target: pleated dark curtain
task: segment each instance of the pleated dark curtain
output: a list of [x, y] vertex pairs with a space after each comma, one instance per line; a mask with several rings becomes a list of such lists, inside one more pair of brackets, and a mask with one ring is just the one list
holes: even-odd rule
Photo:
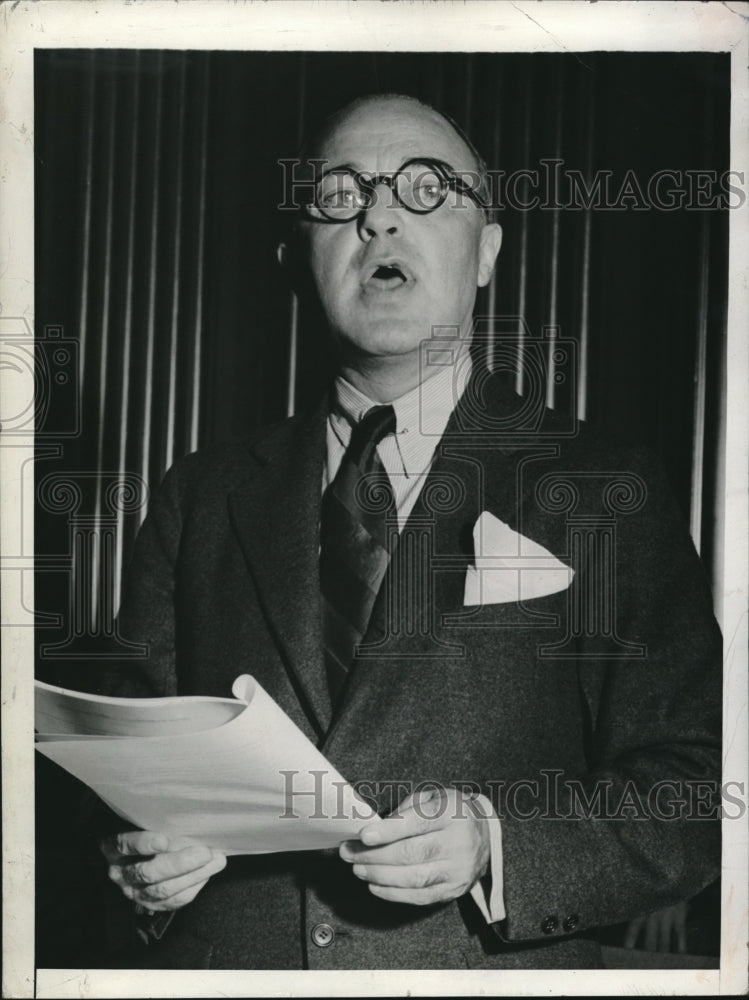
[[[476, 304], [482, 327], [501, 345], [504, 338], [545, 358], [545, 394], [550, 405], [568, 407], [610, 432], [649, 444], [660, 454], [710, 573], [720, 574], [719, 529], [725, 347], [727, 212], [715, 206], [662, 208], [620, 194], [629, 170], [643, 189], [658, 171], [671, 170], [694, 202], [694, 171], [720, 176], [728, 167], [729, 61], [725, 54], [667, 53], [496, 54], [268, 53], [37, 50], [36, 59], [36, 324], [43, 352], [54, 337], [78, 347], [75, 402], [61, 402], [52, 383], [44, 433], [54, 441], [56, 419], [78, 433], [60, 436], [61, 455], [38, 461], [37, 552], [58, 560], [57, 570], [37, 572], [36, 609], [60, 616], [59, 627], [39, 628], [47, 668], [71, 654], [71, 607], [87, 604], [74, 637], [84, 642], [103, 627], [118, 603], [120, 573], [143, 515], [146, 483], [153, 489], [173, 460], [189, 451], [281, 417], [313, 401], [330, 375], [324, 339], [312, 316], [296, 303], [274, 257], [283, 222], [275, 206], [283, 201], [281, 157], [293, 157], [304, 132], [342, 103], [373, 90], [412, 93], [448, 113], [467, 130], [494, 170], [504, 241], [495, 278]], [[513, 177], [515, 201], [531, 202], [535, 170], [539, 181], [576, 172], [587, 186], [608, 175], [610, 206], [566, 207], [564, 191], [544, 188], [538, 207], [508, 206], [507, 178]], [[72, 481], [78, 491], [76, 502], [59, 503], [59, 484]], [[64, 554], [78, 553], [64, 573]]]

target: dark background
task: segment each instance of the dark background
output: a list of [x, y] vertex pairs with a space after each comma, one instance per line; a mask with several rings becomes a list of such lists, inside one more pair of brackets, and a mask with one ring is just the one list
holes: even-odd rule
[[[727, 170], [729, 155], [729, 56], [715, 53], [609, 53], [535, 54], [104, 51], [37, 49], [35, 74], [36, 314], [39, 357], [48, 363], [40, 437], [63, 445], [59, 458], [39, 458], [35, 474], [40, 490], [49, 476], [68, 478], [82, 489], [80, 505], [71, 511], [42, 500], [36, 512], [39, 676], [56, 683], [84, 687], [118, 597], [119, 576], [145, 508], [138, 500], [108, 509], [101, 482], [139, 476], [154, 489], [171, 461], [191, 450], [252, 429], [311, 403], [330, 376], [324, 338], [312, 316], [297, 306], [275, 259], [282, 191], [279, 157], [293, 157], [303, 136], [325, 115], [363, 92], [394, 91], [417, 95], [458, 120], [495, 170], [538, 169], [542, 158], [559, 158], [591, 179], [597, 170], [612, 171], [614, 192], [632, 168], [643, 186], [657, 170]], [[476, 305], [480, 315], [523, 318], [532, 338], [541, 339], [545, 325], [578, 342], [587, 380], [572, 371], [558, 391], [556, 404], [577, 409], [610, 433], [647, 443], [660, 455], [710, 573], [716, 564], [717, 465], [722, 447], [722, 385], [725, 350], [727, 212], [718, 210], [552, 210], [500, 211], [504, 240], [495, 280]], [[62, 964], [53, 893], [40, 897], [40, 964]], [[60, 855], [42, 829], [39, 868], [52, 888]], [[65, 795], [65, 778], [41, 775], [40, 816], [50, 813], [49, 785]], [[58, 351], [61, 340], [71, 347], [67, 367]], [[705, 931], [693, 950], [714, 947]]]

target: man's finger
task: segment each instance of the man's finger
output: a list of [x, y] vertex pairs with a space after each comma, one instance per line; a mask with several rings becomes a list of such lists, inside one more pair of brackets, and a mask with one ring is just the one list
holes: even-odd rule
[[348, 841], [341, 845], [339, 852], [341, 858], [345, 861], [367, 865], [386, 865], [409, 866], [419, 865], [441, 859], [443, 855], [441, 840], [439, 831], [400, 839], [374, 847], [369, 847], [358, 841]]
[[628, 925], [626, 935], [624, 941], [624, 948], [635, 948], [639, 934], [644, 925], [645, 919], [644, 917], [639, 917], [632, 920]]
[[659, 927], [659, 915], [657, 912], [646, 915], [645, 924], [644, 947], [646, 951], [656, 952], [658, 949]]
[[116, 835], [114, 839], [114, 848], [120, 856], [147, 856], [166, 852], [170, 849], [169, 839], [165, 834], [151, 831], [130, 831]]
[[672, 939], [673, 923], [671, 915], [667, 911], [660, 915], [659, 926], [659, 939], [657, 949], [659, 952], [668, 953], [672, 951]]
[[191, 887], [177, 894], [162, 902], [153, 904], [145, 904], [148, 910], [152, 912], [169, 912], [177, 910], [192, 902], [207, 882], [208, 878], [198, 882]]
[[183, 891], [163, 901], [146, 901], [138, 904], [140, 912], [151, 914], [175, 911], [193, 900], [205, 885], [208, 881], [208, 878], [202, 879]]
[[436, 793], [409, 796], [389, 816], [365, 826], [359, 834], [361, 842], [369, 846], [391, 843], [409, 837], [417, 836], [443, 827], [449, 818], [448, 813], [448, 801]]
[[144, 886], [136, 890], [135, 897], [138, 902], [151, 910], [158, 909], [160, 904], [165, 904], [165, 908], [170, 908], [173, 898], [192, 888], [202, 886], [208, 879], [222, 870], [226, 865], [226, 858], [221, 852], [215, 852], [215, 856], [208, 865], [174, 878], [169, 879], [153, 884]]
[[675, 928], [676, 938], [676, 948], [678, 953], [682, 954], [686, 954], [687, 950], [686, 929], [686, 925], [685, 921], [678, 921]]
[[192, 845], [179, 851], [172, 851], [156, 855], [146, 859], [120, 865], [123, 881], [128, 884], [135, 886], [152, 885], [201, 870], [213, 861], [214, 855], [210, 848], [200, 845]]
[[443, 885], [432, 886], [428, 888], [414, 889], [400, 888], [370, 884], [369, 891], [374, 895], [385, 900], [413, 905], [430, 905], [453, 898]]
[[111, 863], [119, 863], [122, 859], [132, 857], [149, 857], [156, 854], [177, 851], [190, 846], [196, 846], [198, 842], [192, 839], [182, 836], [170, 836], [162, 832], [135, 830], [105, 837], [100, 844], [100, 848], [106, 859]]
[[438, 819], [447, 814], [450, 800], [444, 789], [432, 788], [413, 792], [406, 796], [386, 819], [394, 818], [398, 815], [405, 816], [414, 813], [427, 819]]
[[359, 878], [369, 883], [384, 886], [407, 888], [424, 888], [445, 883], [450, 881], [450, 873], [446, 865], [428, 864], [408, 866], [396, 865], [364, 865], [356, 863], [353, 867], [353, 873]]
[[165, 834], [156, 832], [135, 830], [106, 837], [101, 843], [100, 847], [107, 861], [115, 863], [124, 857], [135, 856], [149, 856], [169, 850], [169, 838]]
[[679, 953], [686, 953], [686, 929], [688, 906], [687, 902], [683, 901], [672, 907], [672, 925], [671, 930], [673, 939], [672, 949]]

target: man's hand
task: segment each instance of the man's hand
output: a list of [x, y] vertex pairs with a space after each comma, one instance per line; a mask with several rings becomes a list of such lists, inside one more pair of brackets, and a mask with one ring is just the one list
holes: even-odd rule
[[149, 911], [173, 911], [192, 901], [211, 876], [222, 870], [227, 862], [223, 853], [181, 837], [170, 837], [164, 834], [146, 831], [131, 831], [106, 838], [99, 845], [109, 865], [109, 877], [122, 891], [126, 897]]
[[628, 925], [624, 943], [625, 948], [641, 947], [648, 951], [657, 952], [677, 952], [682, 954], [686, 953], [686, 924], [688, 904], [684, 901], [674, 905], [632, 920]]
[[406, 798], [391, 815], [380, 822], [369, 824], [361, 831], [360, 840], [343, 842], [339, 851], [341, 859], [353, 863], [354, 874], [368, 883], [370, 891], [378, 897], [395, 902], [424, 905], [447, 901], [463, 896], [486, 871], [491, 856], [488, 823], [475, 803], [454, 788]]

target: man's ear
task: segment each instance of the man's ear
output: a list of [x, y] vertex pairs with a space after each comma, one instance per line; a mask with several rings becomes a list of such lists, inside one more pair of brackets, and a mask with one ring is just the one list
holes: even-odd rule
[[305, 271], [300, 258], [299, 248], [296, 237], [292, 234], [279, 242], [276, 249], [277, 260], [286, 274], [295, 293], [299, 296], [303, 294], [308, 282], [305, 278]]
[[478, 287], [484, 287], [490, 280], [502, 241], [502, 230], [500, 225], [496, 223], [489, 223], [484, 226], [480, 235], [479, 254], [479, 261], [477, 281]]

